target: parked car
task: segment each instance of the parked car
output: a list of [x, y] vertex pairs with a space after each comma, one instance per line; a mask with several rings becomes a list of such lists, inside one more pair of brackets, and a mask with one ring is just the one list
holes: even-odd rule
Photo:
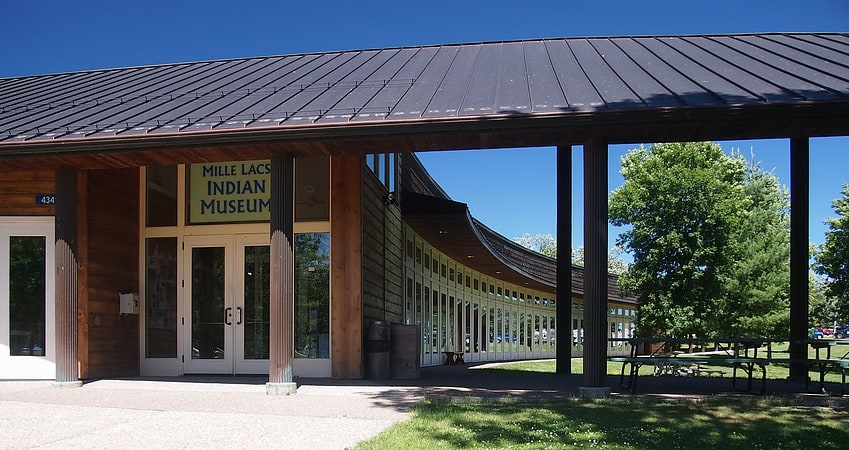
[[829, 336], [833, 335], [834, 331], [835, 330], [831, 327], [818, 327], [823, 334], [825, 336]]
[[819, 327], [815, 327], [811, 329], [811, 339], [821, 339], [825, 336], [824, 335], [821, 328]]
[[834, 336], [839, 339], [845, 338], [849, 337], [849, 324], [845, 324], [839, 326], [835, 329]]

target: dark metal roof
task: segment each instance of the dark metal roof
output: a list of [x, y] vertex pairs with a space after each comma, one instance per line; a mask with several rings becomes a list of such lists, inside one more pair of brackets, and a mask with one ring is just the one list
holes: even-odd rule
[[373, 144], [393, 144], [398, 151], [498, 146], [551, 145], [603, 134], [610, 141], [644, 142], [680, 136], [695, 140], [703, 127], [707, 138], [777, 137], [792, 133], [811, 135], [849, 134], [849, 33], [770, 33], [764, 34], [549, 39], [334, 52], [200, 62], [0, 79], [0, 158], [74, 154], [93, 151], [120, 151], [183, 146], [323, 142], [319, 149], [325, 153], [360, 151]]

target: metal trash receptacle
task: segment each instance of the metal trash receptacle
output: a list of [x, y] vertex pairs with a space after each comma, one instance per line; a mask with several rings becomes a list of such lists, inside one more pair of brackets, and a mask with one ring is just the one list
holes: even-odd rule
[[416, 325], [391, 324], [391, 331], [392, 338], [390, 346], [390, 379], [417, 379], [420, 375], [420, 327]]
[[365, 348], [366, 352], [366, 370], [368, 379], [383, 380], [389, 378], [390, 364], [390, 351], [391, 329], [390, 323], [385, 321], [372, 321], [368, 328]]

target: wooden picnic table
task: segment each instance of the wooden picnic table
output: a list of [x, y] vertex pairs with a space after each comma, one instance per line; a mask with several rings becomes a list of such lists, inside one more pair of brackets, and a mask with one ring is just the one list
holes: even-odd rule
[[[631, 392], [635, 390], [639, 368], [649, 364], [655, 366], [655, 375], [725, 375], [725, 370], [702, 368], [706, 365], [729, 365], [732, 370], [732, 387], [737, 390], [738, 369], [745, 373], [746, 386], [745, 391], [752, 392], [754, 375], [758, 368], [761, 372], [761, 394], [765, 393], [766, 367], [770, 362], [771, 354], [771, 339], [761, 338], [640, 338], [615, 338], [610, 341], [625, 342], [630, 346], [629, 356], [612, 356], [607, 359], [613, 362], [619, 362], [623, 364], [620, 374], [620, 384]], [[766, 346], [767, 358], [758, 357], [758, 350]], [[681, 373], [678, 368], [689, 363], [691, 369]], [[624, 382], [626, 366], [629, 370], [628, 383]], [[686, 352], [681, 350], [682, 346], [688, 348]], [[650, 348], [649, 352], [644, 351], [646, 347]]]

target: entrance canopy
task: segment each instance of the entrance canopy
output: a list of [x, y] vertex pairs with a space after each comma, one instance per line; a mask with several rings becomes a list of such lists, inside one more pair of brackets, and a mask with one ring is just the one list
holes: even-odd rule
[[89, 168], [119, 167], [203, 160], [225, 160], [265, 157], [274, 152], [337, 154], [576, 144], [598, 136], [608, 143], [849, 135], [849, 33], [772, 33], [762, 34], [547, 39], [332, 52], [200, 62], [0, 79], [0, 157], [6, 170], [29, 165], [23, 158], [52, 159], [56, 163]]

